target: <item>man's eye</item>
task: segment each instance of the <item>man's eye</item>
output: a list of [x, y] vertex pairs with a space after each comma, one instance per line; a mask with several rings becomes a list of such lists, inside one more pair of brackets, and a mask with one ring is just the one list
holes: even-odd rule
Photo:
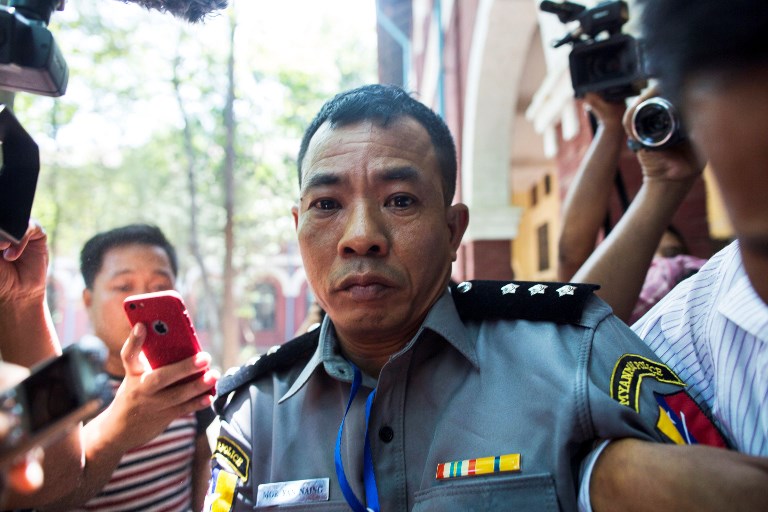
[[405, 195], [398, 195], [389, 199], [386, 206], [391, 206], [397, 208], [406, 208], [413, 205], [415, 201], [413, 197]]
[[126, 293], [130, 293], [133, 289], [132, 285], [128, 284], [122, 284], [120, 285], [115, 285], [114, 289], [120, 292]]
[[311, 206], [320, 210], [330, 210], [337, 209], [339, 206], [337, 201], [330, 199], [322, 199], [314, 202]]

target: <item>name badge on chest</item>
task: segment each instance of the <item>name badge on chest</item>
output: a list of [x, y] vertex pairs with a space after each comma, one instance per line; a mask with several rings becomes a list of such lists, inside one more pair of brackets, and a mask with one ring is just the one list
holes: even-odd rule
[[257, 506], [267, 506], [324, 501], [329, 501], [329, 478], [319, 478], [317, 479], [312, 479], [260, 484], [257, 489]]

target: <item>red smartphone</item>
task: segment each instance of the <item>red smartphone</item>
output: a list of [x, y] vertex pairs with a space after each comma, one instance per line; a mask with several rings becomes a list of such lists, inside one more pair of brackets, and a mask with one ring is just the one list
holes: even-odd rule
[[[145, 325], [146, 335], [142, 349], [150, 364], [153, 369], [185, 359], [194, 355], [202, 350], [193, 325], [181, 295], [173, 290], [128, 296], [124, 301], [123, 306], [131, 325], [141, 322]], [[199, 378], [203, 371], [182, 380], [180, 384]]]

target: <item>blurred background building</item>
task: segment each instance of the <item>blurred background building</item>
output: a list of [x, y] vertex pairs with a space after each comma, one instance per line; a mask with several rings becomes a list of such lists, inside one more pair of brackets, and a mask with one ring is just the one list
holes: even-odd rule
[[[514, 279], [525, 280], [555, 279], [557, 272], [557, 245], [561, 201], [592, 139], [592, 128], [579, 100], [574, 98], [568, 64], [569, 45], [554, 50], [550, 44], [566, 34], [566, 27], [552, 14], [540, 12], [538, 0], [377, 0], [380, 81], [402, 85], [443, 115], [456, 138], [459, 152], [460, 183], [456, 199], [469, 205], [471, 213], [470, 226], [453, 276], [457, 279]], [[698, 183], [676, 216], [673, 223], [684, 233], [693, 254], [706, 258], [731, 235], [715, 193], [707, 194], [705, 183]], [[610, 223], [615, 224], [622, 212], [622, 194], [630, 201], [641, 183], [640, 171], [629, 149], [622, 154], [620, 186], [616, 188]], [[588, 0], [583, 5], [594, 6], [596, 2]]]

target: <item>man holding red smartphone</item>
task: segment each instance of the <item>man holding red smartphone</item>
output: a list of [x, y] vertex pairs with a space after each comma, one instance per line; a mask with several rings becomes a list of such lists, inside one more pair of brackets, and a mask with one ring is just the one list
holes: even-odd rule
[[[105, 368], [112, 377], [116, 395], [108, 409], [84, 427], [86, 443], [86, 470], [77, 487], [60, 504], [67, 508], [83, 506], [89, 510], [139, 509], [188, 510], [201, 508], [209, 473], [210, 450], [205, 431], [213, 417], [209, 407], [212, 399], [209, 393], [217, 378], [216, 371], [209, 370], [210, 355], [205, 352], [153, 370], [140, 355], [147, 327], [139, 323], [132, 329], [123, 309], [123, 300], [130, 295], [173, 289], [177, 271], [176, 251], [157, 227], [136, 223], [98, 234], [86, 243], [81, 252], [81, 270], [86, 286], [83, 296], [95, 336], [106, 345], [108, 352]], [[190, 382], [178, 382], [198, 372], [202, 376]]]

